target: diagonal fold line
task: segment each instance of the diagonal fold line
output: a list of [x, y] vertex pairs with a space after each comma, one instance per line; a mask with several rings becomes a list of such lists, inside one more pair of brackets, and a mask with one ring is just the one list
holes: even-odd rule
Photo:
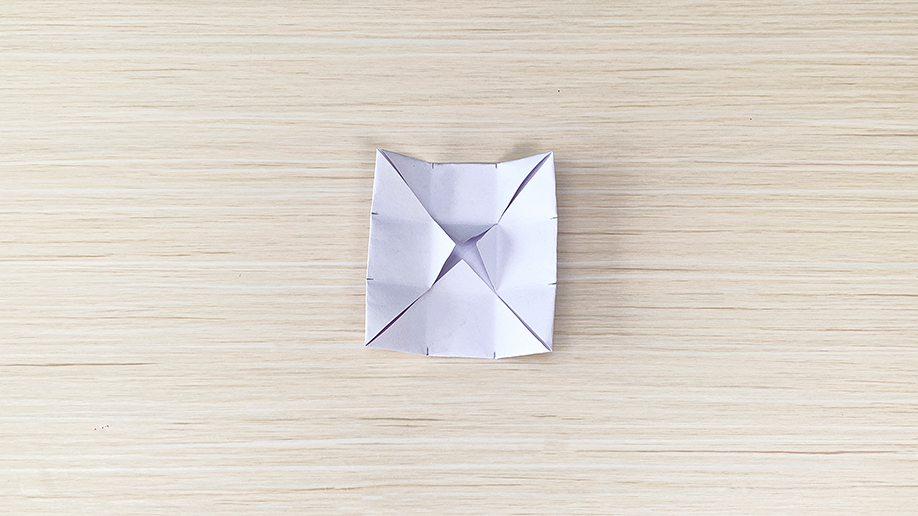
[[550, 151], [532, 170], [523, 180], [511, 199], [504, 211], [501, 213], [501, 219], [503, 216], [528, 183], [537, 172], [543, 165], [552, 154]]
[[497, 298], [511, 311], [524, 326], [548, 351], [553, 351], [547, 344], [526, 322], [500, 295], [492, 286], [492, 290]]
[[434, 282], [435, 284], [447, 273], [456, 265], [462, 260], [458, 253], [457, 246], [454, 246], [452, 251], [445, 261], [437, 277]]
[[553, 351], [547, 344], [513, 309], [508, 303], [495, 292], [497, 296], [517, 318], [524, 326], [548, 351]]
[[452, 241], [453, 239], [441, 224], [432, 215], [417, 196], [417, 195], [410, 185], [405, 179], [402, 173], [395, 165], [389, 157], [386, 150], [378, 149], [379, 151], [390, 165], [396, 172], [403, 181], [409, 190], [427, 214], [431, 221], [433, 221], [443, 233], [447, 235]]
[[453, 250], [445, 261], [438, 276], [430, 286], [405, 308], [391, 320], [364, 345], [368, 346], [397, 321], [401, 317], [422, 297], [429, 292], [438, 281], [462, 259], [458, 257], [455, 246]]
[[413, 301], [403, 310], [390, 321], [372, 338], [365, 344], [365, 347], [370, 345], [374, 341], [381, 335], [409, 310], [414, 304], [430, 290], [430, 287], [426, 291], [419, 296]]

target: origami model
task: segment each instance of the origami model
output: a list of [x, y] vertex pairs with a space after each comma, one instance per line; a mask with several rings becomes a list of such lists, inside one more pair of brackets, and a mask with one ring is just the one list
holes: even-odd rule
[[424, 355], [497, 358], [547, 352], [552, 349], [556, 278], [557, 218], [553, 153], [548, 153], [496, 164], [432, 164], [389, 151], [377, 150], [371, 218], [366, 297], [366, 346], [415, 353]]

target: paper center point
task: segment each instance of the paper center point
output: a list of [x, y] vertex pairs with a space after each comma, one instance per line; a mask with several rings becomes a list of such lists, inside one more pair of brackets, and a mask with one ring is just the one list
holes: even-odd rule
[[439, 280], [460, 261], [464, 262], [493, 290], [494, 288], [476, 243], [487, 233], [487, 229], [479, 234], [462, 242], [457, 242], [452, 252], [445, 262], [437, 278]]

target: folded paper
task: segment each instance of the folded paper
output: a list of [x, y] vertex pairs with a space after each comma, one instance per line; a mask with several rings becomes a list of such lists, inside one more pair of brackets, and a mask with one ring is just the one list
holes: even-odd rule
[[495, 358], [551, 352], [556, 284], [557, 218], [553, 153], [548, 153], [496, 164], [447, 164], [429, 163], [389, 151], [377, 150], [371, 217], [366, 299], [366, 346], [426, 355]]

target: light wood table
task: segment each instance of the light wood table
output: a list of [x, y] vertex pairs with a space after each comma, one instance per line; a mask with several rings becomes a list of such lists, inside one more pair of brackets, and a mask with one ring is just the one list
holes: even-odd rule
[[[0, 26], [0, 512], [17, 514], [904, 514], [915, 510], [918, 488], [918, 5], [911, 2], [621, 2], [573, 2], [499, 7], [491, 3], [275, 2], [1, 2]], [[555, 353], [507, 360], [436, 359], [363, 348], [364, 285], [374, 153], [378, 146], [432, 161], [500, 161], [552, 150], [557, 161], [560, 228]]]

